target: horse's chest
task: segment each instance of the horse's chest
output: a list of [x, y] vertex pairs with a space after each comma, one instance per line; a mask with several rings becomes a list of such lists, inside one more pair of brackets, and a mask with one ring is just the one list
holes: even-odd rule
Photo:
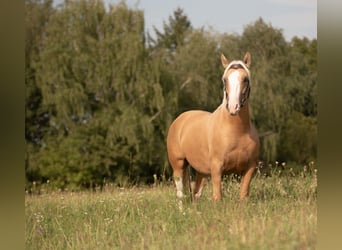
[[253, 148], [251, 144], [246, 142], [244, 143], [237, 143], [236, 145], [227, 147], [226, 151], [224, 152], [223, 161], [223, 165], [224, 171], [227, 171], [240, 172], [247, 168], [252, 157], [253, 153]]
[[249, 161], [250, 155], [248, 151], [240, 149], [241, 150], [236, 150], [229, 152], [227, 152], [224, 158], [224, 162], [223, 166], [225, 171], [233, 170], [234, 169], [238, 171], [241, 170], [247, 166]]

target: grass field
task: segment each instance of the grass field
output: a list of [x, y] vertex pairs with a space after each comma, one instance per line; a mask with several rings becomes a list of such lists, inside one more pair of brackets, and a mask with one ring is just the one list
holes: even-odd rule
[[284, 171], [272, 170], [272, 176], [266, 178], [258, 175], [252, 180], [250, 196], [247, 202], [240, 205], [238, 201], [239, 193], [239, 182], [232, 178], [227, 178], [223, 184], [223, 200], [218, 203], [211, 202], [211, 183], [205, 187], [204, 193], [199, 203], [195, 204], [185, 201], [183, 212], [178, 209], [175, 189], [171, 183], [165, 183], [152, 187], [141, 187], [119, 188], [107, 184], [103, 191], [90, 192], [66, 192], [46, 191], [42, 190], [40, 195], [33, 195], [27, 194], [25, 198], [26, 228], [25, 240], [27, 249], [315, 249], [317, 234], [317, 173], [303, 168], [296, 172], [287, 166]]

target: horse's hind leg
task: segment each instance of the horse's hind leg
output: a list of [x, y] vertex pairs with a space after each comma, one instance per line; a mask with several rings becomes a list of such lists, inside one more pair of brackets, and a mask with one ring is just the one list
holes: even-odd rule
[[197, 172], [196, 175], [196, 179], [194, 191], [194, 198], [195, 202], [197, 202], [202, 194], [202, 191], [204, 186], [206, 182], [206, 180], [205, 175], [202, 174]]
[[186, 168], [187, 163], [186, 163], [185, 159], [178, 159], [174, 161], [170, 161], [171, 165], [173, 169], [173, 176], [176, 187], [177, 193], [177, 197], [181, 199], [182, 198], [184, 197], [184, 186], [187, 186], [187, 178], [189, 178], [189, 174]]
[[185, 159], [178, 159], [176, 160], [170, 160], [170, 163], [173, 169], [173, 176], [177, 192], [178, 204], [179, 209], [183, 212], [183, 204], [184, 190], [184, 186], [187, 186], [187, 184], [190, 181], [186, 179], [189, 178], [189, 172], [187, 168], [186, 169], [187, 163]]

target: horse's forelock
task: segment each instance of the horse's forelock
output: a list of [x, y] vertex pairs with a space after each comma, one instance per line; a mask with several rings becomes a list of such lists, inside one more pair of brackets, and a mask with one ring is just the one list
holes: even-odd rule
[[226, 68], [224, 72], [224, 76], [226, 74], [229, 69], [237, 69], [241, 68], [245, 70], [247, 73], [249, 77], [250, 73], [248, 67], [240, 60], [235, 60], [231, 62], [230, 62], [228, 66]]

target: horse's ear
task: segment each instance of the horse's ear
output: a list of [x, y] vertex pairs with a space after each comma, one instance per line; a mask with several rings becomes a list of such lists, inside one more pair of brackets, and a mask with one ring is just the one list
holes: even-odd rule
[[248, 68], [250, 67], [251, 61], [251, 54], [247, 51], [244, 57], [243, 61]]
[[224, 55], [225, 54], [221, 53], [221, 61], [224, 68], [226, 68], [229, 64], [228, 60], [227, 59]]

